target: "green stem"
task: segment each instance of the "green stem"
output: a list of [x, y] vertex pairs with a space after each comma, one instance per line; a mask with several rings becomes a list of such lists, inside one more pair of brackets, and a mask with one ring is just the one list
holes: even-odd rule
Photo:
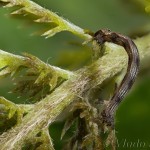
[[[77, 71], [75, 76], [73, 76], [68, 80], [61, 85], [52, 93], [35, 105], [32, 109], [22, 120], [21, 124], [16, 125], [14, 128], [5, 133], [0, 136], [1, 150], [13, 150], [17, 149], [17, 150], [21, 149], [23, 143], [27, 140], [34, 131], [39, 131], [39, 130], [47, 127], [54, 122], [57, 117], [61, 114], [64, 109], [68, 107], [70, 103], [77, 99], [82, 98], [84, 99], [85, 94], [82, 94], [96, 87], [101, 85], [105, 80], [109, 79], [118, 73], [122, 71], [123, 68], [126, 68], [127, 64], [127, 55], [122, 47], [110, 43], [106, 44], [106, 49], [108, 53], [90, 65]], [[135, 42], [140, 52], [141, 64], [144, 64], [145, 60], [150, 60], [150, 50], [149, 43], [150, 35], [145, 36], [145, 37], [135, 40]]]

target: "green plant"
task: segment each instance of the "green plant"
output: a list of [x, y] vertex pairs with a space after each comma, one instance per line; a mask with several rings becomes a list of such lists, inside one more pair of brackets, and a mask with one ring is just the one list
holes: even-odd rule
[[[0, 77], [3, 78], [9, 76], [16, 82], [16, 88], [13, 90], [22, 94], [28, 93], [28, 97], [33, 100], [32, 104], [16, 104], [0, 96], [0, 117], [1, 121], [0, 126], [0, 142], [2, 150], [21, 149], [40, 149], [45, 150], [50, 149], [50, 150], [54, 149], [51, 138], [49, 134], [48, 128], [64, 110], [68, 108], [71, 114], [67, 119], [62, 133], [62, 138], [67, 131], [76, 120], [77, 124], [77, 130], [75, 136], [72, 137], [66, 148], [67, 149], [87, 148], [88, 149], [102, 149], [106, 147], [115, 149], [115, 131], [111, 131], [107, 126], [103, 125], [99, 117], [99, 113], [103, 107], [104, 103], [95, 104], [99, 102], [98, 97], [99, 90], [104, 82], [110, 80], [123, 70], [127, 65], [127, 58], [126, 54], [122, 48], [114, 44], [108, 43], [101, 49], [105, 54], [99, 54], [100, 49], [94, 41], [92, 46], [96, 49], [93, 52], [93, 62], [89, 65], [82, 68], [76, 71], [68, 71], [45, 63], [34, 56], [25, 53], [23, 56], [14, 55], [0, 50]], [[5, 7], [16, 7], [16, 10], [11, 13], [14, 15], [29, 15], [38, 23], [48, 23], [50, 27], [47, 31], [42, 34], [43, 36], [50, 37], [54, 36], [57, 32], [68, 31], [85, 40], [85, 43], [92, 40], [92, 34], [88, 31], [86, 31], [64, 19], [51, 11], [45, 9], [33, 2], [28, 0], [0, 0]], [[150, 34], [141, 38], [135, 40], [135, 42], [138, 47], [140, 54], [142, 64], [150, 58], [150, 51], [149, 44]], [[22, 76], [21, 80], [16, 80], [20, 77], [20, 73]], [[116, 52], [111, 50], [116, 49]]]

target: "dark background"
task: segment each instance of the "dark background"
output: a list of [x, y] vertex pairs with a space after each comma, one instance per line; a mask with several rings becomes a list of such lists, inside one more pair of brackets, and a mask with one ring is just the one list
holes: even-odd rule
[[[61, 16], [68, 19], [75, 24], [85, 29], [89, 29], [94, 32], [102, 28], [108, 28], [114, 31], [120, 32], [124, 34], [137, 36], [142, 33], [144, 33], [150, 29], [150, 25], [149, 22], [150, 16], [144, 12], [144, 0], [139, 1], [123, 0], [54, 0], [43, 0], [41, 1], [37, 1], [37, 3], [56, 12]], [[63, 61], [67, 61], [62, 57], [63, 52], [68, 53], [71, 51], [74, 53], [80, 50], [78, 46], [69, 44], [68, 41], [75, 41], [78, 43], [84, 42], [70, 33], [66, 32], [60, 33], [51, 38], [47, 39], [35, 34], [41, 27], [26, 20], [20, 19], [16, 19], [9, 16], [10, 9], [4, 8], [6, 9], [0, 8], [0, 49], [16, 54], [20, 54], [24, 52], [30, 53], [51, 64], [56, 65], [63, 67]], [[125, 99], [125, 100], [120, 107], [117, 112], [116, 121], [116, 132], [118, 140], [118, 146], [117, 146], [119, 150], [126, 149], [140, 149], [138, 150], [146, 149], [150, 149], [150, 78], [149, 74], [141, 74], [136, 83], [132, 91]], [[21, 99], [17, 99], [16, 95], [8, 94], [8, 92], [11, 88], [10, 85], [11, 80], [6, 79], [4, 80], [0, 80], [0, 95], [8, 99], [13, 100], [18, 103], [22, 103]], [[59, 150], [60, 148], [60, 131], [62, 128], [63, 123], [60, 123], [52, 125], [50, 132], [54, 140], [55, 147]], [[64, 68], [67, 68], [67, 65], [64, 65]], [[69, 62], [71, 64], [76, 63], [74, 62]], [[70, 132], [73, 134], [73, 131]]]

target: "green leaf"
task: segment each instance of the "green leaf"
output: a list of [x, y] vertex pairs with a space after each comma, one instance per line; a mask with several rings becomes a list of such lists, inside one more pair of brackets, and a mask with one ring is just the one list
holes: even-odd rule
[[16, 83], [15, 84], [15, 88], [13, 92], [28, 96], [30, 100], [31, 98], [35, 100], [34, 101], [40, 100], [40, 99], [45, 97], [49, 92], [58, 86], [65, 80], [69, 79], [74, 74], [71, 72], [63, 70], [57, 67], [50, 66], [50, 65], [43, 62], [39, 59], [36, 57], [26, 53], [25, 52], [24, 57], [11, 54], [0, 50], [0, 77], [5, 77], [9, 75], [12, 76]]
[[[86, 40], [88, 40], [92, 38], [90, 34], [88, 32], [81, 28], [77, 26], [65, 19], [59, 16], [55, 13], [51, 11], [40, 6], [34, 2], [33, 2], [29, 0], [0, 0], [0, 2], [3, 2], [7, 4], [3, 7], [8, 7], [19, 6], [19, 8], [11, 13], [11, 15], [33, 15], [38, 19], [33, 20], [34, 22], [41, 23], [49, 23], [50, 25], [49, 29], [41, 35], [44, 36], [46, 36], [46, 38], [54, 36], [55, 34], [63, 31], [67, 31], [72, 32], [72, 33], [77, 35], [85, 39]], [[53, 26], [52, 28], [51, 23], [55, 24], [54, 28]]]
[[12, 76], [19, 70], [22, 65], [24, 65], [24, 60], [23, 62], [24, 58], [23, 57], [15, 55], [5, 52], [1, 50], [0, 51], [0, 78], [4, 77], [10, 74]]

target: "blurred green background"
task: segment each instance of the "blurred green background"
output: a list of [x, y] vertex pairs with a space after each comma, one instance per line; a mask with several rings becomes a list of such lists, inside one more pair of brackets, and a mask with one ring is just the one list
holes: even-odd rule
[[[102, 28], [108, 28], [114, 31], [120, 32], [124, 34], [137, 36], [149, 31], [150, 27], [149, 22], [150, 16], [144, 12], [144, 7], [146, 3], [144, 0], [93, 0], [95, 1], [89, 0], [44, 0], [40, 1], [38, 0], [37, 3], [56, 12], [61, 16], [68, 19], [75, 24], [85, 29], [89, 29], [94, 32]], [[30, 53], [51, 64], [60, 66], [66, 68], [71, 68], [66, 61], [63, 54], [64, 52], [66, 54], [72, 52], [73, 54], [80, 51], [81, 47], [77, 43], [83, 42], [82, 40], [67, 32], [60, 33], [55, 36], [51, 38], [47, 39], [38, 35], [36, 35], [36, 31], [42, 29], [42, 26], [34, 24], [26, 20], [20, 19], [16, 19], [9, 16], [10, 9], [4, 8], [6, 9], [0, 8], [0, 49], [16, 54], [20, 54], [24, 52]], [[127, 97], [120, 107], [117, 112], [116, 121], [116, 132], [118, 141], [117, 148], [119, 150], [125, 149], [136, 150], [146, 150], [150, 149], [150, 77], [148, 73], [147, 73], [140, 76], [132, 91]], [[4, 80], [0, 80], [0, 95], [6, 97], [4, 98], [15, 100], [17, 103], [21, 103], [21, 99], [16, 99], [16, 95], [8, 94], [8, 91], [11, 89], [10, 84], [11, 80], [9, 78]], [[55, 146], [57, 150], [59, 150], [61, 146], [60, 137], [60, 132], [64, 123], [58, 123], [53, 125], [52, 126], [50, 132], [54, 141]], [[68, 61], [71, 60], [70, 64], [74, 64], [72, 55], [68, 55]], [[69, 44], [73, 41], [77, 42], [73, 44]], [[71, 130], [69, 134], [74, 133]], [[86, 52], [81, 53], [86, 55]]]

